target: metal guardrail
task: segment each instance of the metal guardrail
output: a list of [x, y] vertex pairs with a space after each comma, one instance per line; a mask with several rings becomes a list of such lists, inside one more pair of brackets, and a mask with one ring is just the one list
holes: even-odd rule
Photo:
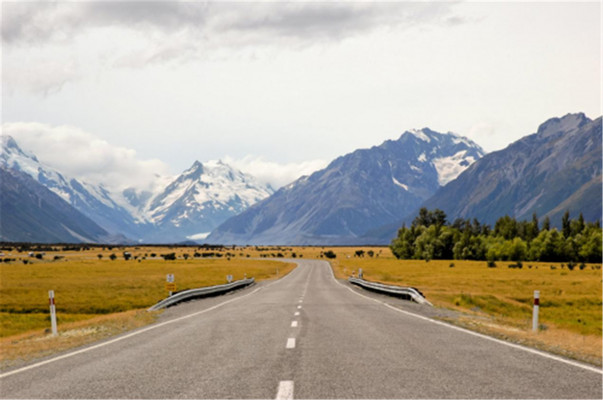
[[357, 278], [351, 277], [348, 282], [358, 285], [367, 289], [373, 290], [406, 298], [410, 299], [420, 304], [426, 304], [432, 306], [430, 302], [426, 300], [422, 293], [415, 288], [381, 284], [381, 283], [372, 282]]
[[203, 296], [212, 294], [225, 293], [232, 290], [249, 285], [255, 282], [254, 278], [249, 278], [236, 281], [226, 284], [207, 287], [192, 289], [179, 292], [159, 302], [147, 310], [150, 311], [155, 311], [178, 303], [184, 301]]

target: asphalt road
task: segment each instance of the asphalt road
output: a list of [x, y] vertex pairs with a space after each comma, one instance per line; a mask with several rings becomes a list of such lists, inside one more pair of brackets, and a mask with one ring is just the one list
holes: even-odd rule
[[230, 295], [191, 302], [169, 309], [158, 323], [115, 339], [49, 360], [43, 365], [32, 365], [0, 375], [0, 393], [3, 398], [310, 398], [589, 398], [600, 399], [602, 395], [602, 375], [599, 370], [560, 360], [488, 339], [387, 306], [335, 280], [327, 262], [298, 259], [299, 267], [282, 279], [272, 283], [257, 285]]

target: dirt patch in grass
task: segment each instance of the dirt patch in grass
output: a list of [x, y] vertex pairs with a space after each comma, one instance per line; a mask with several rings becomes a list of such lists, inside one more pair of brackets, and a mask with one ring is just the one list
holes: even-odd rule
[[0, 370], [17, 367], [31, 361], [56, 354], [66, 350], [82, 346], [147, 325], [155, 321], [157, 313], [151, 313], [144, 310], [132, 310], [124, 312], [100, 316], [81, 321], [63, 324], [60, 328], [57, 336], [52, 336], [48, 330], [37, 330], [0, 339]]

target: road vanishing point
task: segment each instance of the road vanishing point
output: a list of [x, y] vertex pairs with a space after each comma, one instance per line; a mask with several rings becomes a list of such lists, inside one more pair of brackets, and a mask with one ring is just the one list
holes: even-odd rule
[[214, 398], [312, 399], [335, 398], [359, 399], [412, 398], [538, 398], [555, 399], [602, 398], [602, 371], [597, 368], [487, 337], [412, 313], [335, 279], [328, 262], [296, 259], [297, 267], [283, 279], [253, 286], [228, 295], [193, 301], [168, 309], [157, 323], [102, 342], [0, 374], [0, 393], [2, 398], [132, 398], [155, 399]]

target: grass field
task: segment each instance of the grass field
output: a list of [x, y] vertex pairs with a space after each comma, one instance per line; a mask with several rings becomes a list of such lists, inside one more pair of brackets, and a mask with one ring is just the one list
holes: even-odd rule
[[88, 259], [84, 257], [74, 260], [51, 262], [41, 262], [30, 264], [14, 263], [1, 266], [0, 306], [1, 338], [34, 329], [48, 328], [48, 290], [54, 290], [59, 323], [80, 321], [100, 315], [147, 308], [167, 296], [165, 285], [166, 273], [175, 274], [177, 290], [181, 290], [226, 283], [226, 275], [231, 274], [235, 280], [241, 279], [246, 275], [261, 280], [275, 278], [277, 269], [283, 274], [292, 269], [292, 265], [285, 265], [273, 261], [240, 259], [235, 260], [219, 259], [197, 259], [166, 261], [159, 259], [138, 261]]

